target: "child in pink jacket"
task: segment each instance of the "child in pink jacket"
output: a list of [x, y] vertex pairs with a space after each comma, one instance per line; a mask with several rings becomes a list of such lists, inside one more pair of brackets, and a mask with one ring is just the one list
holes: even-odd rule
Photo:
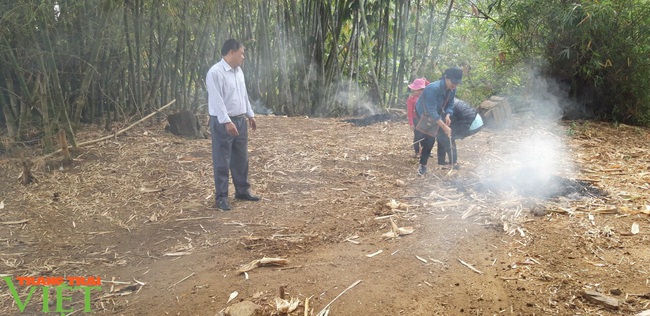
[[415, 124], [418, 123], [414, 121], [416, 114], [415, 106], [418, 99], [424, 89], [430, 82], [424, 78], [416, 78], [412, 83], [407, 86], [412, 90], [411, 94], [407, 100], [407, 115], [411, 129], [414, 131], [414, 144], [413, 146], [415, 153], [414, 157], [418, 159], [421, 153], [421, 148], [419, 140], [415, 136]]

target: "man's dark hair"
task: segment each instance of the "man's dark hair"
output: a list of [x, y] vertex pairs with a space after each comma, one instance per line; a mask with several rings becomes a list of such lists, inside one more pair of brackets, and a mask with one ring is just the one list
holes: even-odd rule
[[446, 69], [443, 77], [446, 78], [450, 79], [454, 84], [460, 84], [462, 80], [463, 74], [462, 70], [460, 68], [456, 67], [453, 67]]
[[223, 45], [221, 50], [221, 54], [222, 56], [226, 56], [231, 51], [238, 51], [243, 45], [243, 44], [236, 40], [231, 38], [231, 39], [226, 40]]

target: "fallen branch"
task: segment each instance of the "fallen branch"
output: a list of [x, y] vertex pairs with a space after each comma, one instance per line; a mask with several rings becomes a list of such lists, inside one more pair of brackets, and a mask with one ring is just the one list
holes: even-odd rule
[[304, 267], [301, 265], [299, 266], [283, 267], [277, 269], [275, 270], [281, 271], [283, 270], [296, 269]]
[[459, 262], [467, 267], [473, 271], [479, 274], [483, 275], [483, 272], [475, 268], [469, 264], [460, 259], [458, 259]]
[[171, 253], [166, 253], [162, 255], [165, 256], [170, 256], [175, 257], [189, 255], [192, 253], [190, 252], [169, 252]]
[[194, 271], [193, 273], [192, 273], [188, 276], [182, 279], [169, 287], [168, 289], [172, 289], [170, 288], [174, 287], [184, 281], [195, 275]]
[[31, 219], [22, 219], [24, 220], [10, 221], [0, 222], [0, 224], [5, 225], [13, 225], [22, 224], [27, 222]]
[[176, 219], [175, 221], [179, 222], [180, 221], [187, 221], [198, 220], [207, 219], [211, 219], [214, 217], [212, 216], [208, 216], [206, 217], [202, 217], [184, 218]]
[[358, 280], [347, 288], [337, 296], [320, 311], [316, 316], [324, 316], [327, 312], [329, 309], [330, 305], [346, 292], [354, 287], [359, 284], [362, 280]]
[[268, 224], [256, 223], [249, 223], [233, 222], [229, 222], [227, 223], [223, 223], [223, 225], [235, 225], [243, 227], [250, 226], [269, 226]]
[[[102, 137], [98, 139], [93, 140], [84, 142], [77, 144], [77, 147], [79, 147], [96, 143], [112, 138], [114, 138], [123, 133], [163, 110], [164, 109], [172, 105], [176, 101], [175, 99], [141, 119], [127, 127], [110, 135]], [[60, 149], [41, 157], [43, 159], [50, 157], [63, 151], [63, 149]], [[69, 145], [68, 148], [72, 148]]]

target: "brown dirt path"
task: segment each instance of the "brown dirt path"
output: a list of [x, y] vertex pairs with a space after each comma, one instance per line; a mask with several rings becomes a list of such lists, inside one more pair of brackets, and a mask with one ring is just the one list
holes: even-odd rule
[[[403, 121], [381, 123], [359, 128], [335, 119], [259, 117], [259, 129], [251, 137], [251, 181], [263, 200], [258, 203], [233, 201], [233, 212], [218, 212], [210, 208], [213, 188], [209, 140], [185, 140], [169, 135], [157, 126], [138, 129], [121, 138], [81, 149], [72, 165], [58, 169], [55, 163], [41, 164], [35, 173], [41, 182], [25, 188], [14, 181], [19, 172], [14, 163], [2, 163], [0, 222], [30, 219], [26, 224], [3, 225], [0, 235], [0, 272], [6, 275], [96, 275], [127, 284], [105, 282], [101, 294], [93, 296], [93, 310], [98, 314], [121, 315], [214, 315], [226, 307], [229, 293], [239, 291], [236, 301], [250, 300], [265, 306], [267, 316], [280, 286], [285, 286], [287, 295], [309, 300], [315, 314], [357, 279], [363, 281], [333, 302], [330, 315], [625, 315], [648, 308], [647, 244], [650, 227], [647, 215], [650, 135], [647, 130], [590, 123], [570, 122], [554, 129], [516, 123], [508, 130], [486, 130], [473, 137], [458, 142], [462, 170], [451, 172], [431, 167], [431, 175], [425, 178], [415, 176], [417, 163], [410, 155], [411, 133]], [[546, 142], [564, 144], [555, 163], [555, 175], [587, 180], [610, 193], [610, 197], [581, 200], [560, 198], [543, 201], [506, 192], [476, 192], [466, 185], [518, 168], [520, 162], [511, 152], [530, 151]], [[235, 273], [239, 266], [264, 256], [290, 259], [288, 268], [262, 267], [248, 272], [248, 279]], [[585, 289], [597, 290], [620, 300], [620, 309], [613, 312], [580, 296]], [[414, 227], [413, 234], [394, 239], [381, 238], [391, 228], [387, 215], [392, 215], [397, 225]], [[2, 315], [20, 315], [4, 283], [0, 285]], [[544, 139], [535, 139], [533, 149], [517, 149], [523, 138], [539, 130]], [[43, 309], [37, 293], [25, 312], [34, 316]], [[77, 294], [66, 306], [78, 310], [83, 304]], [[385, 204], [392, 199], [408, 205], [392, 210]], [[632, 223], [640, 224], [641, 234], [629, 233]], [[627, 137], [626, 147], [615, 146], [619, 137]], [[545, 216], [532, 216], [531, 210], [541, 208]], [[608, 293], [619, 288], [621, 295]], [[474, 272], [460, 260], [481, 272]], [[302, 306], [293, 315], [302, 315]], [[381, 250], [372, 258], [365, 256]]]

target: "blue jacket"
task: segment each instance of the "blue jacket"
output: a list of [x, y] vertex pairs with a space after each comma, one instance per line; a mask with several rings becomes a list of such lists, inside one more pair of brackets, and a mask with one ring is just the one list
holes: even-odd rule
[[[444, 78], [437, 81], [433, 82], [426, 86], [423, 92], [416, 103], [416, 111], [418, 116], [422, 116], [424, 112], [424, 105], [429, 115], [431, 115], [434, 120], [442, 119], [441, 117], [442, 109], [445, 108], [444, 114], [453, 115], [454, 101], [456, 89], [449, 91], [446, 89], [445, 80]], [[447, 91], [449, 94], [446, 106], [443, 104], [445, 100]]]

